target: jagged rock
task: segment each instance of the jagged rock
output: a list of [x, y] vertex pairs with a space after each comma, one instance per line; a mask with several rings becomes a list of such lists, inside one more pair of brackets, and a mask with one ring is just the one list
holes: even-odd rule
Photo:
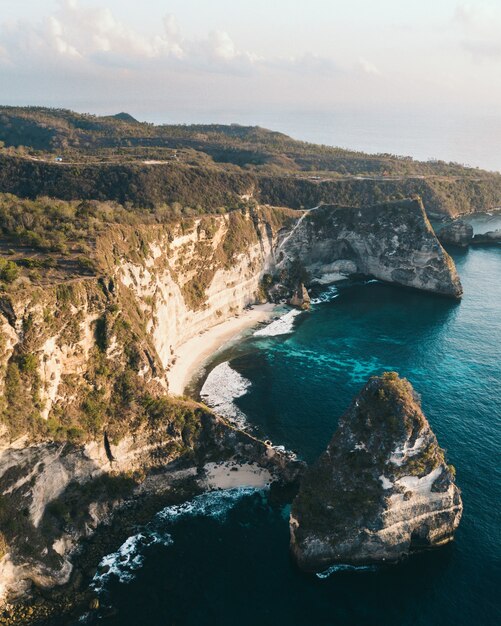
[[486, 244], [501, 243], [501, 229], [497, 229], [497, 230], [475, 235], [471, 243], [476, 245], [481, 244]]
[[473, 226], [461, 220], [456, 220], [448, 224], [442, 228], [438, 234], [438, 237], [441, 243], [447, 245], [454, 245], [460, 247], [467, 247], [471, 242], [473, 238]]
[[459, 490], [454, 482], [454, 468], [446, 464], [444, 453], [421, 410], [419, 400], [409, 382], [392, 372], [379, 377], [372, 377], [341, 419], [337, 430], [327, 449], [303, 477], [298, 495], [293, 503], [290, 520], [291, 548], [299, 566], [305, 571], [318, 572], [337, 564], [361, 565], [397, 561], [417, 550], [438, 546], [451, 541], [462, 515], [462, 503]]
[[305, 286], [302, 282], [298, 288], [293, 294], [292, 298], [290, 300], [290, 305], [305, 310], [309, 309], [311, 304], [311, 299]]
[[457, 298], [461, 297], [463, 290], [453, 260], [441, 246], [428, 219], [421, 200], [417, 199], [385, 203], [364, 208], [324, 206], [311, 210], [300, 219], [291, 233], [281, 244], [282, 257], [278, 265], [283, 267], [299, 258], [312, 282], [326, 283], [325, 277], [332, 273], [332, 265], [336, 260], [351, 261], [351, 272], [374, 277], [387, 282], [415, 288]]

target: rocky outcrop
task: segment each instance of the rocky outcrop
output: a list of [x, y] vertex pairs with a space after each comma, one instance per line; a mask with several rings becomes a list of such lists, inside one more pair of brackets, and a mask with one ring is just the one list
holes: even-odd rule
[[496, 244], [501, 242], [501, 228], [494, 231], [489, 231], [485, 233], [481, 234], [476, 234], [473, 238], [471, 242], [474, 246], [475, 245]]
[[300, 259], [310, 277], [310, 282], [324, 284], [341, 272], [370, 276], [388, 282], [456, 298], [462, 296], [462, 287], [453, 261], [440, 244], [427, 217], [421, 199], [394, 202], [361, 208], [342, 208], [330, 206], [321, 206], [306, 213], [278, 250], [278, 267], [289, 266]]
[[408, 381], [393, 373], [386, 373], [382, 377], [372, 377], [339, 421], [338, 429], [322, 456], [305, 474], [291, 511], [290, 524], [292, 552], [299, 566], [305, 571], [320, 572], [338, 564], [359, 565], [398, 561], [416, 551], [442, 545], [452, 540], [462, 514], [460, 491], [454, 483], [454, 468], [447, 463], [427, 420], [421, 410], [419, 400]]
[[207, 489], [202, 471], [205, 465], [227, 459], [242, 460], [269, 473], [271, 480], [284, 484], [295, 481], [303, 465], [288, 455], [232, 427], [208, 410], [191, 403], [197, 412], [196, 434], [190, 446], [183, 451], [183, 438], [175, 435], [168, 419], [155, 426], [143, 426], [113, 445], [108, 442], [113, 461], [109, 458], [104, 439], [90, 441], [84, 445], [46, 442], [31, 445], [21, 438], [0, 451], [0, 548], [0, 603], [7, 594], [12, 598], [26, 593], [33, 583], [39, 588], [50, 588], [67, 583], [71, 575], [81, 539], [91, 537], [99, 525], [111, 523], [116, 513], [139, 500], [158, 497], [188, 483], [193, 495]]
[[5, 594], [32, 581], [44, 587], [66, 582], [71, 570], [71, 555], [82, 537], [90, 536], [98, 525], [111, 519], [116, 508], [139, 489], [146, 493], [150, 474], [165, 471], [163, 485], [169, 487], [172, 464], [178, 462], [196, 473], [196, 468], [207, 461], [239, 457], [273, 469], [287, 480], [289, 463], [274, 450], [236, 430], [198, 404], [168, 397], [168, 372], [177, 344], [241, 311], [244, 306], [256, 300], [261, 275], [272, 257], [277, 230], [293, 220], [287, 211], [255, 210], [182, 221], [168, 226], [117, 226], [99, 237], [92, 254], [100, 274], [38, 286], [24, 279], [5, 290], [0, 301], [0, 566], [0, 602]]
[[473, 229], [472, 225], [467, 223], [462, 220], [457, 220], [445, 226], [439, 231], [438, 236], [441, 243], [445, 245], [452, 245], [460, 247], [467, 247], [471, 242], [473, 238]]
[[292, 297], [289, 302], [291, 306], [299, 308], [303, 310], [308, 310], [311, 305], [311, 299], [305, 286], [302, 282], [294, 292]]

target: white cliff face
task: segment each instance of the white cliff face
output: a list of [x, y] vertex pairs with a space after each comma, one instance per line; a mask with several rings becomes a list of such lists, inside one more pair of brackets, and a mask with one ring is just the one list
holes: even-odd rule
[[40, 393], [43, 406], [41, 413], [42, 418], [47, 419], [55, 402], [59, 399], [63, 401], [64, 397], [58, 394], [63, 376], [73, 376], [81, 380], [87, 369], [90, 351], [95, 345], [94, 329], [95, 323], [99, 316], [95, 314], [90, 314], [83, 310], [82, 321], [78, 323], [78, 340], [70, 344], [60, 340], [60, 335], [49, 336], [41, 348], [39, 372], [42, 383]]
[[448, 464], [409, 384], [392, 373], [372, 378], [339, 422], [339, 427], [327, 450], [306, 473], [291, 512], [291, 547], [300, 567], [308, 571], [322, 571], [339, 564], [358, 565], [397, 561], [419, 550], [439, 546], [452, 540], [462, 514], [460, 491], [455, 485], [453, 471]]
[[429, 222], [420, 200], [407, 200], [387, 203], [359, 209], [324, 206], [306, 213], [299, 227], [295, 229], [287, 242], [287, 257], [301, 259], [312, 277], [312, 282], [326, 284], [339, 279], [339, 275], [364, 274], [387, 282], [433, 292], [457, 298], [462, 295], [462, 287], [453, 262], [440, 244]]
[[[139, 264], [123, 259], [117, 271], [117, 279], [133, 292], [148, 320], [147, 327], [164, 368], [171, 364], [176, 348], [197, 334], [241, 312], [245, 306], [257, 301], [260, 278], [273, 261], [273, 239], [269, 238], [264, 223], [256, 225], [258, 237], [235, 255], [229, 267], [218, 264], [218, 257], [229, 228], [229, 217], [217, 218], [217, 228], [211, 236], [199, 228], [201, 222], [196, 222], [190, 233], [177, 236], [170, 242], [166, 238], [150, 243], [148, 255]], [[211, 267], [209, 282], [203, 285], [205, 289], [204, 297], [193, 308], [187, 300], [185, 289], [198, 273]]]
[[[3, 535], [0, 527], [0, 599], [8, 592], [23, 593], [30, 580], [43, 587], [65, 583], [72, 572], [71, 554], [81, 537], [91, 534], [99, 524], [111, 517], [122, 496], [108, 496], [99, 485], [135, 472], [147, 479], [135, 488], [144, 497], [154, 482], [156, 490], [170, 482], [157, 473], [153, 482], [148, 473], [160, 470], [188, 449], [200, 447], [216, 454], [219, 445], [225, 450], [242, 445], [247, 455], [256, 452], [266, 465], [280, 462], [269, 457], [267, 447], [236, 432], [212, 415], [204, 414], [187, 434], [183, 429], [182, 417], [157, 423], [132, 412], [142, 392], [156, 398], [163, 395], [167, 387], [167, 373], [176, 347], [196, 334], [239, 313], [246, 305], [256, 301], [261, 275], [271, 263], [276, 236], [267, 220], [241, 211], [237, 214], [197, 219], [190, 225], [116, 230], [105, 243], [106, 255], [98, 248], [96, 254], [103, 262], [103, 276], [58, 284], [43, 290], [36, 287], [0, 300], [2, 341], [0, 345], [0, 383], [8, 398], [15, 398], [16, 407], [3, 404], [4, 420], [13, 421], [0, 428], [0, 496], [16, 526]], [[107, 405], [116, 402], [115, 384], [136, 384], [134, 400], [112, 418]], [[70, 525], [57, 519], [57, 506], [82, 493], [81, 509]], [[112, 463], [106, 447], [102, 429], [110, 432]], [[88, 398], [93, 402], [87, 415], [83, 407]], [[135, 244], [139, 237], [144, 237], [139, 254]], [[31, 418], [39, 432], [29, 431]], [[97, 402], [98, 410], [96, 426], [93, 421]], [[191, 404], [185, 411], [196, 411]], [[14, 425], [18, 415], [24, 419]], [[17, 384], [22, 394], [17, 399]]]

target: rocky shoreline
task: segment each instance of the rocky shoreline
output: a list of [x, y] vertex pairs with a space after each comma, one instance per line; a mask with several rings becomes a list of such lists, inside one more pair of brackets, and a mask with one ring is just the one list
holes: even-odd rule
[[[0, 625], [5, 626], [60, 626], [73, 624], [85, 613], [87, 624], [97, 623], [99, 619], [115, 614], [113, 607], [103, 604], [91, 586], [94, 576], [101, 571], [99, 567], [104, 555], [115, 552], [129, 537], [135, 534], [152, 519], [154, 515], [166, 507], [185, 503], [202, 494], [240, 486], [266, 487], [270, 498], [289, 501], [297, 489], [297, 479], [303, 468], [302, 463], [282, 455], [284, 466], [265, 470], [257, 465], [253, 473], [264, 472], [263, 479], [259, 484], [249, 478], [249, 464], [240, 456], [229, 462], [213, 463], [203, 467], [174, 463], [172, 469], [154, 474], [147, 479], [150, 483], [141, 485], [134, 495], [120, 502], [109, 522], [100, 524], [90, 536], [82, 540], [72, 556], [73, 568], [68, 582], [59, 586], [45, 589], [34, 585], [26, 599], [5, 604], [0, 611]], [[228, 485], [219, 477], [231, 475], [232, 484]]]
[[[357, 209], [326, 206], [302, 214], [291, 229], [291, 215], [269, 207], [249, 208], [240, 213], [197, 221], [185, 228], [118, 229], [97, 242], [103, 275], [39, 289], [14, 290], [0, 299], [2, 330], [5, 339], [0, 366], [0, 383], [6, 387], [8, 425], [0, 454], [0, 485], [5, 549], [0, 563], [3, 592], [25, 593], [19, 582], [32, 581], [40, 590], [67, 584], [78, 545], [111, 519], [124, 502], [156, 492], [153, 479], [173, 463], [182, 458], [193, 468], [234, 458], [242, 463], [255, 463], [274, 472], [283, 482], [294, 482], [300, 467], [293, 461], [267, 445], [235, 429], [197, 402], [168, 396], [169, 373], [174, 365], [175, 349], [188, 338], [233, 317], [251, 303], [276, 295], [281, 300], [284, 294], [302, 309], [309, 305], [308, 284], [329, 284], [329, 277], [343, 273], [373, 276], [394, 284], [459, 298], [463, 291], [453, 262], [438, 242], [419, 198]], [[202, 278], [203, 294], [196, 279], [201, 272]]]

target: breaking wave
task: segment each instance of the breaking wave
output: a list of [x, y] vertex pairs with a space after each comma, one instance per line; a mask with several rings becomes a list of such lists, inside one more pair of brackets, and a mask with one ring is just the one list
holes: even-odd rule
[[187, 502], [177, 505], [169, 506], [160, 511], [146, 527], [139, 533], [128, 538], [117, 551], [103, 557], [91, 584], [92, 588], [97, 592], [103, 591], [110, 580], [114, 578], [124, 585], [133, 581], [135, 577], [135, 572], [143, 566], [146, 550], [154, 545], [169, 546], [175, 542], [171, 534], [172, 527], [176, 522], [188, 516], [209, 517], [221, 522], [225, 520], [228, 513], [242, 497], [260, 494], [264, 495], [266, 488], [257, 489], [252, 487], [240, 487], [221, 491], [204, 493]]
[[242, 376], [230, 366], [229, 362], [223, 362], [215, 367], [209, 374], [201, 390], [200, 395], [203, 402], [234, 425], [241, 429], [245, 429], [248, 425], [245, 415], [238, 408], [235, 404], [234, 400], [246, 394], [252, 383]]
[[319, 304], [325, 302], [329, 302], [340, 296], [339, 295], [339, 289], [335, 285], [331, 285], [330, 287], [311, 300], [311, 304]]
[[325, 579], [329, 577], [335, 573], [349, 571], [356, 571], [358, 572], [363, 571], [367, 571], [372, 572], [377, 570], [377, 567], [373, 565], [365, 566], [356, 566], [345, 564], [340, 564], [338, 565], [334, 565], [322, 572], [316, 574], [316, 577], [320, 579]]
[[294, 322], [296, 317], [302, 313], [302, 311], [294, 309], [262, 328], [254, 332], [254, 336], [263, 337], [275, 336], [292, 333], [294, 330]]

